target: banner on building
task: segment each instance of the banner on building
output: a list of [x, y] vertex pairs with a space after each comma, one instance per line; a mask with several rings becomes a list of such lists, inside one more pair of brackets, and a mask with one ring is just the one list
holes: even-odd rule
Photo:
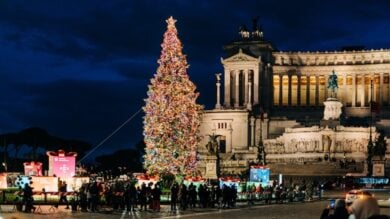
[[385, 176], [385, 171], [384, 164], [382, 163], [376, 163], [378, 164], [373, 164], [372, 176]]

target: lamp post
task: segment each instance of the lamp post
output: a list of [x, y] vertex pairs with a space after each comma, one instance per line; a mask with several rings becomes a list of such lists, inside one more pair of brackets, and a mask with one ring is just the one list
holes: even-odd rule
[[4, 143], [3, 141], [4, 145], [3, 143], [4, 147], [4, 162], [2, 164], [4, 167], [5, 172], [7, 172], [8, 168], [7, 161], [7, 148], [6, 150], [7, 146], [6, 148], [7, 142], [6, 144], [6, 140], [4, 137]]
[[266, 165], [265, 157], [265, 153], [263, 141], [262, 136], [262, 130], [263, 114], [264, 113], [261, 108], [261, 110], [260, 129], [260, 133], [259, 138], [260, 136], [259, 142], [257, 146], [258, 150], [257, 157], [258, 163], [264, 166], [265, 165]]
[[371, 78], [370, 85], [370, 90], [371, 88], [370, 96], [370, 115], [369, 134], [369, 139], [367, 147], [367, 166], [368, 176], [371, 176], [372, 174], [372, 163], [373, 149], [374, 145], [372, 139], [372, 126], [373, 122], [372, 107], [373, 86], [373, 81]]
[[7, 172], [7, 166], [6, 162], [3, 162], [2, 164], [4, 168], [5, 172]]

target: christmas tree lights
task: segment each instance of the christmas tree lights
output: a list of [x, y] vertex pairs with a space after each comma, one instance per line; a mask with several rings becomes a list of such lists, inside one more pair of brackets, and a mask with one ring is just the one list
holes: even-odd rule
[[196, 168], [197, 156], [196, 152], [200, 139], [199, 130], [200, 122], [201, 106], [195, 103], [199, 94], [195, 91], [197, 87], [190, 81], [187, 71], [188, 65], [186, 60], [186, 56], [182, 53], [182, 45], [178, 37], [175, 25], [176, 20], [171, 17], [167, 21], [167, 29], [164, 36], [160, 58], [158, 61], [159, 66], [156, 73], [151, 81], [147, 95], [146, 104], [143, 109], [145, 113], [144, 120], [144, 139], [146, 146], [144, 160], [144, 165], [149, 175], [160, 175], [166, 173], [189, 175], [194, 175]]

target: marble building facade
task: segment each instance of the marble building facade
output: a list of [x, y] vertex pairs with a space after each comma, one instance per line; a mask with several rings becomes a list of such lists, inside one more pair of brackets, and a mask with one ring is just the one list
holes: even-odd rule
[[[381, 133], [390, 136], [390, 49], [377, 50], [356, 48], [349, 48], [338, 51], [292, 52], [278, 51], [271, 42], [265, 40], [260, 28], [256, 27], [250, 32], [245, 29], [239, 32], [240, 38], [224, 46], [226, 56], [220, 60], [224, 71], [216, 76], [216, 88], [217, 98], [215, 108], [204, 111], [201, 132], [203, 139], [199, 148], [200, 160], [199, 169], [205, 174], [207, 162], [214, 162], [204, 146], [208, 141], [208, 136], [213, 134], [218, 135], [221, 161], [220, 166], [223, 173], [238, 173], [245, 170], [252, 163], [258, 162], [258, 143], [263, 142], [268, 165], [295, 162], [312, 162], [323, 163], [326, 156], [336, 159], [350, 159], [357, 162], [364, 162], [367, 150], [366, 146], [370, 137], [374, 139]], [[342, 103], [342, 117], [331, 127], [320, 124], [323, 119], [324, 103], [331, 95], [327, 87], [328, 79], [334, 70], [338, 78], [337, 100]], [[380, 105], [381, 111], [374, 119], [373, 125], [370, 129], [367, 123], [371, 115], [370, 101], [374, 101]], [[347, 121], [364, 121], [359, 124], [350, 125]], [[390, 147], [388, 147], [386, 159], [390, 158]], [[332, 142], [331, 145], [324, 145], [324, 141]]]

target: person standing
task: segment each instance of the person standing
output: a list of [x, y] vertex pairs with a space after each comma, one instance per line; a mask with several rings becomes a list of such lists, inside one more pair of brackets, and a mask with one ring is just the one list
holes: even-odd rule
[[140, 192], [139, 196], [140, 206], [140, 211], [145, 210], [146, 212], [147, 208], [147, 191], [146, 184], [144, 183], [142, 183]]
[[170, 193], [171, 197], [170, 196], [171, 204], [171, 211], [173, 212], [177, 210], [177, 205], [176, 207], [178, 195], [179, 190], [179, 186], [178, 186], [177, 182], [174, 182], [172, 186], [171, 187], [171, 195]]
[[35, 207], [33, 205], [33, 200], [34, 202], [33, 195], [33, 188], [27, 183], [26, 183], [23, 190], [23, 202], [25, 205], [25, 212], [27, 213], [31, 213], [31, 209], [34, 213], [35, 210]]
[[187, 188], [185, 184], [183, 183], [182, 183], [179, 190], [179, 194], [180, 208], [182, 210], [186, 210], [187, 208], [187, 202], [188, 204], [187, 199], [188, 201], [187, 194], [188, 196], [187, 192]]
[[375, 216], [379, 216], [380, 212], [380, 209], [377, 201], [374, 197], [370, 196], [364, 196], [363, 198], [359, 198], [353, 201], [352, 205], [350, 206], [349, 207], [348, 211], [355, 216], [356, 219], [364, 219], [369, 218]]
[[96, 181], [92, 183], [89, 189], [90, 194], [91, 198], [91, 209], [89, 209], [93, 212], [97, 211], [97, 207], [99, 199], [99, 189]]
[[160, 210], [160, 204], [161, 192], [158, 182], [153, 189], [152, 192], [152, 202], [153, 210], [157, 212], [161, 211]]
[[135, 209], [137, 205], [137, 190], [134, 183], [131, 183], [129, 190], [129, 194], [130, 198], [129, 197], [130, 203], [130, 209], [127, 210], [129, 211], [135, 211]]
[[67, 185], [65, 181], [60, 181], [59, 194], [60, 194], [59, 203], [59, 204], [64, 203], [66, 204], [66, 208], [64, 209], [69, 209], [69, 204], [67, 198]]
[[331, 206], [329, 206], [323, 210], [322, 214], [320, 218], [321, 219], [348, 219], [349, 217], [349, 213], [348, 213], [346, 205], [345, 200], [341, 199], [337, 199], [335, 202], [334, 208], [331, 208]]

